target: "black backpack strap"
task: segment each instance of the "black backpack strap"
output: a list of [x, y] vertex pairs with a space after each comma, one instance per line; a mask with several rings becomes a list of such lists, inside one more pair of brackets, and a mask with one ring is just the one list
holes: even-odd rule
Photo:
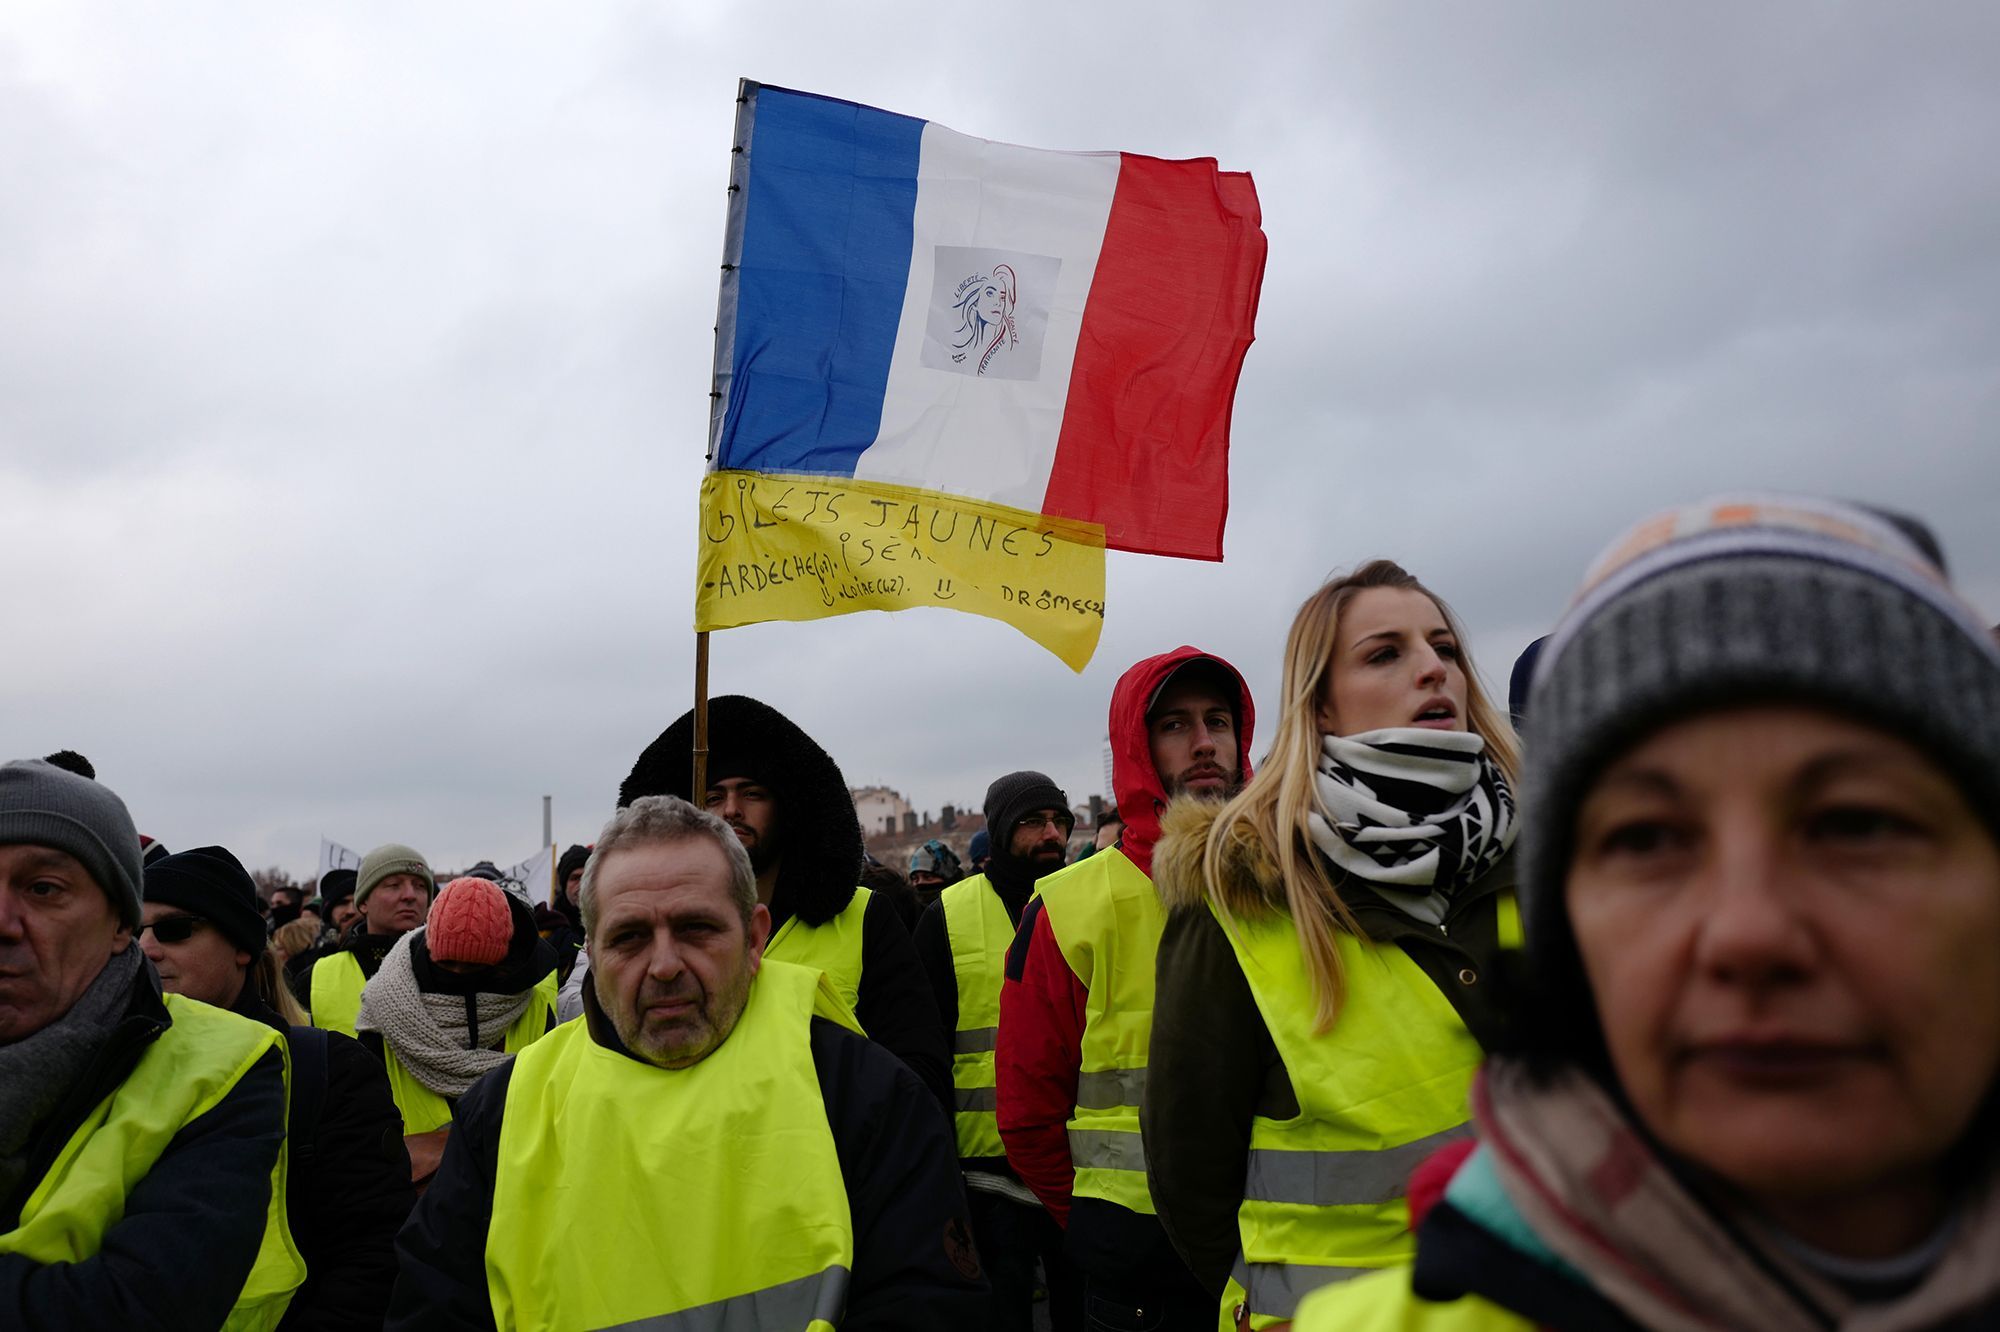
[[291, 1146], [291, 1159], [294, 1164], [309, 1164], [316, 1150], [317, 1130], [322, 1117], [328, 1084], [329, 1039], [324, 1030], [308, 1026], [294, 1026], [287, 1029], [292, 1061], [291, 1107], [287, 1139]]

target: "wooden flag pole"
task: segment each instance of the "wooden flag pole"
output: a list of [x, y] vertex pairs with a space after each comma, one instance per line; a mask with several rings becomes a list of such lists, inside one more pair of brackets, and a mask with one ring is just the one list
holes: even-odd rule
[[696, 637], [695, 690], [691, 801], [698, 807], [705, 807], [707, 766], [709, 747], [708, 684], [709, 664], [709, 631], [697, 631]]

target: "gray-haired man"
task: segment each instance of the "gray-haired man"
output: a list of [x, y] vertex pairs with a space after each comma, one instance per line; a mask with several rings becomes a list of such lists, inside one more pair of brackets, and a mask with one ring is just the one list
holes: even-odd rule
[[582, 989], [584, 1021], [564, 1025], [473, 1085], [461, 1100], [441, 1169], [399, 1240], [401, 1267], [390, 1327], [619, 1326], [698, 1309], [719, 1325], [802, 1326], [820, 1317], [847, 1329], [941, 1327], [979, 1317], [986, 1291], [970, 1236], [950, 1132], [920, 1080], [897, 1059], [854, 1032], [852, 1012], [819, 972], [764, 958], [771, 925], [744, 848], [727, 823], [675, 797], [641, 797], [619, 812], [598, 837], [579, 895], [594, 966]]

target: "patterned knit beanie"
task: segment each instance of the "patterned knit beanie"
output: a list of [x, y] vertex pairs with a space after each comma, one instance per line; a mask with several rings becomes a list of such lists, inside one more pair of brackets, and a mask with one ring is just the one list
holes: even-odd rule
[[1527, 713], [1521, 896], [1530, 972], [1540, 995], [1522, 1041], [1568, 1057], [1601, 1058], [1601, 1037], [1567, 917], [1564, 896], [1576, 812], [1598, 772], [1629, 747], [1673, 721], [1705, 711], [1769, 701], [1817, 706], [1879, 726], [1916, 746], [1952, 777], [1989, 825], [2000, 825], [2000, 649], [1978, 616], [1952, 592], [1935, 538], [1915, 520], [1841, 502], [1777, 495], [1724, 495], [1661, 514], [1635, 527], [1600, 558], [1539, 656]]
[[373, 849], [364, 857], [357, 873], [353, 902], [357, 908], [362, 907], [369, 896], [382, 880], [396, 874], [408, 873], [422, 879], [430, 891], [435, 892], [436, 886], [432, 872], [420, 853], [408, 846], [400, 844], [384, 844]]
[[430, 912], [425, 935], [426, 946], [433, 960], [491, 966], [501, 961], [507, 954], [513, 935], [513, 920], [503, 889], [490, 881], [472, 876], [452, 880], [441, 890]]

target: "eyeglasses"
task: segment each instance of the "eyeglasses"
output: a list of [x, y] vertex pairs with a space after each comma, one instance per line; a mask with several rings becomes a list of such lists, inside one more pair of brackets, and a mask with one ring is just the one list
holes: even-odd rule
[[210, 923], [201, 918], [190, 915], [166, 916], [140, 929], [141, 936], [150, 930], [158, 943], [169, 945], [186, 942], [196, 931]]
[[1073, 818], [1059, 814], [1029, 814], [1018, 820], [1014, 826], [1016, 831], [1047, 827], [1067, 836], [1073, 827]]

